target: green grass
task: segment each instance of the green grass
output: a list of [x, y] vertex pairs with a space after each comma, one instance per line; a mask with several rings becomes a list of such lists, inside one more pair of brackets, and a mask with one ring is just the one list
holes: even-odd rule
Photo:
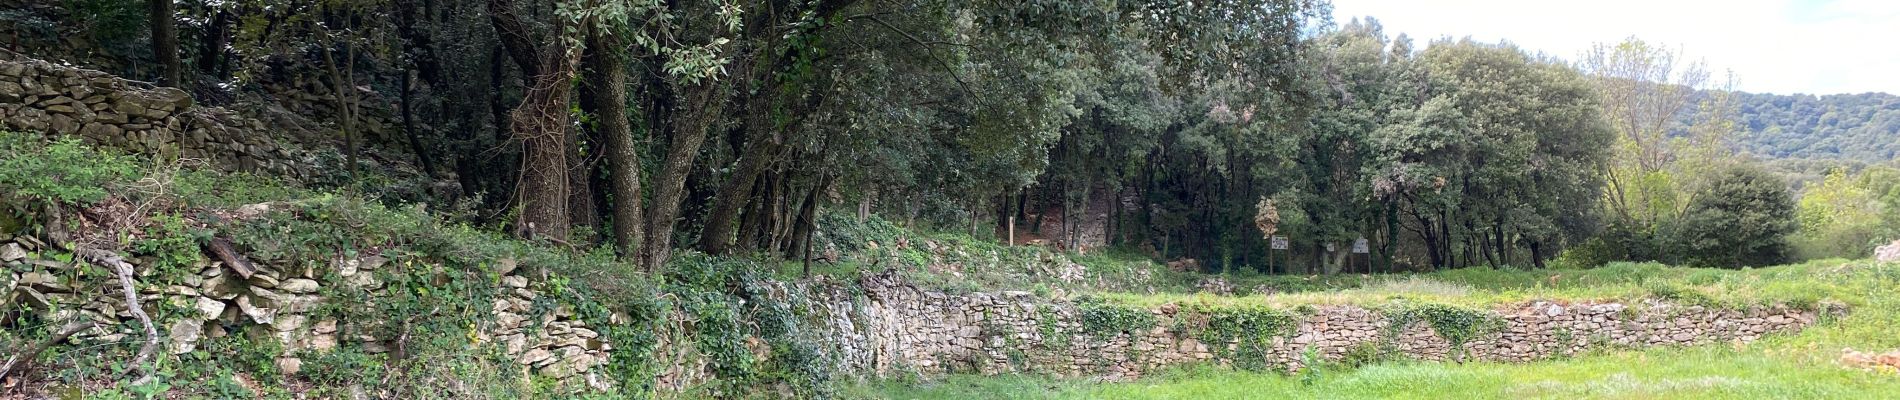
[[1718, 307], [1741, 307], [1779, 304], [1811, 309], [1831, 302], [1854, 307], [1867, 304], [1900, 281], [1900, 268], [1872, 264], [1864, 261], [1820, 260], [1800, 264], [1739, 270], [1674, 267], [1651, 263], [1616, 263], [1592, 269], [1495, 270], [1477, 267], [1420, 274], [1376, 276], [1341, 276], [1313, 278], [1322, 286], [1340, 289], [1292, 291], [1261, 295], [1221, 296], [1203, 293], [1160, 292], [1156, 294], [1096, 293], [1097, 297], [1134, 306], [1156, 306], [1167, 303], [1211, 305], [1267, 305], [1279, 307], [1306, 305], [1351, 305], [1374, 306], [1402, 299], [1481, 307], [1539, 300], [1580, 301], [1624, 301], [1653, 298]]
[[1716, 347], [1614, 353], [1518, 365], [1489, 363], [1455, 364], [1403, 362], [1379, 364], [1352, 370], [1333, 371], [1323, 370], [1311, 375], [1223, 371], [1206, 368], [1173, 371], [1162, 376], [1126, 383], [1104, 383], [1023, 376], [980, 377], [958, 376], [925, 383], [878, 383], [856, 386], [845, 392], [848, 397], [891, 399], [1458, 399], [1463, 400], [1488, 399], [1875, 399], [1900, 397], [1900, 378], [1817, 364], [1762, 352]]

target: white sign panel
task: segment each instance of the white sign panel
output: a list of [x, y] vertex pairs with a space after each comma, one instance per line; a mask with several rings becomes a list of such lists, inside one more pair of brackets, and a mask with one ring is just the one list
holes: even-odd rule
[[1288, 239], [1284, 236], [1273, 236], [1271, 243], [1271, 248], [1275, 250], [1284, 250], [1288, 249], [1289, 245]]
[[1361, 238], [1356, 240], [1355, 240], [1352, 246], [1352, 253], [1363, 254], [1369, 254], [1369, 245], [1367, 239]]

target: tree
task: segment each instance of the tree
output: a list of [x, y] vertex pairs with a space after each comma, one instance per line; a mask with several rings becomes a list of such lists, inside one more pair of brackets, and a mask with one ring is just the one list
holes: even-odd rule
[[1837, 168], [1829, 172], [1818, 185], [1810, 185], [1804, 189], [1799, 199], [1796, 214], [1800, 227], [1795, 237], [1794, 246], [1799, 256], [1807, 259], [1833, 257], [1861, 258], [1869, 256], [1873, 248], [1895, 238], [1900, 232], [1900, 221], [1894, 220], [1896, 205], [1891, 188], [1900, 187], [1900, 173], [1891, 168], [1876, 166], [1851, 175], [1845, 169]]
[[1795, 215], [1795, 205], [1785, 181], [1755, 166], [1731, 166], [1718, 171], [1708, 185], [1699, 190], [1675, 230], [1672, 241], [1686, 264], [1707, 267], [1733, 268], [1770, 265], [1783, 262], [1788, 258], [1787, 236], [1799, 228]]
[[626, 29], [618, 26], [591, 32], [588, 36], [588, 48], [583, 58], [584, 74], [580, 103], [584, 112], [590, 115], [595, 136], [605, 139], [607, 161], [609, 165], [608, 178], [611, 182], [613, 229], [613, 243], [621, 255], [634, 255], [643, 234], [640, 160], [627, 109], [627, 69], [624, 52], [625, 46], [619, 45], [617, 29]]
[[173, 0], [146, 0], [148, 11], [148, 20], [151, 30], [152, 49], [161, 70], [159, 86], [182, 86], [184, 69], [178, 50], [178, 37], [175, 31], [175, 21]]
[[[1615, 44], [1599, 43], [1585, 53], [1578, 67], [1591, 77], [1600, 96], [1603, 112], [1618, 134], [1610, 166], [1605, 175], [1608, 192], [1604, 198], [1606, 207], [1616, 219], [1612, 225], [1626, 229], [1620, 236], [1656, 237], [1662, 225], [1679, 216], [1688, 202], [1691, 184], [1682, 180], [1688, 177], [1709, 175], [1680, 169], [1676, 167], [1705, 167], [1696, 162], [1677, 164], [1682, 155], [1706, 154], [1695, 149], [1719, 149], [1732, 127], [1727, 110], [1733, 109], [1726, 96], [1705, 97], [1698, 101], [1697, 92], [1709, 83], [1710, 74], [1702, 61], [1684, 61], [1680, 50], [1648, 43], [1633, 36]], [[1699, 106], [1704, 109], [1696, 134], [1687, 136], [1687, 140], [1675, 140], [1679, 116], [1695, 112]]]
[[567, 241], [570, 226], [569, 192], [568, 104], [580, 48], [570, 46], [569, 41], [577, 41], [584, 22], [562, 17], [558, 29], [561, 38], [552, 46], [536, 45], [516, 16], [516, 10], [512, 0], [488, 0], [491, 19], [505, 47], [522, 70], [527, 89], [524, 99], [509, 114], [509, 132], [522, 146], [521, 174], [515, 192], [515, 206], [518, 211], [514, 229], [519, 236]]

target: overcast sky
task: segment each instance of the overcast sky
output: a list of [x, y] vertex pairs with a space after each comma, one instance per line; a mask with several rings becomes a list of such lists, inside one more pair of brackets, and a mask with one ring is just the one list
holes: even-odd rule
[[1340, 25], [1358, 15], [1378, 18], [1388, 35], [1407, 33], [1422, 45], [1431, 38], [1468, 36], [1484, 41], [1508, 40], [1524, 48], [1574, 60], [1595, 42], [1616, 42], [1633, 35], [1654, 43], [1682, 49], [1688, 57], [1705, 59], [1713, 71], [1732, 70], [1737, 76], [1739, 89], [1752, 92], [1823, 94], [1881, 92], [1900, 94], [1900, 0], [1739, 0], [1715, 1], [1650, 0], [1334, 0], [1334, 18]]

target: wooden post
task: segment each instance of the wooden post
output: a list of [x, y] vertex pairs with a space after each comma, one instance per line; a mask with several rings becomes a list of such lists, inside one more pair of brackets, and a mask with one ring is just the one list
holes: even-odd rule
[[1017, 243], [1014, 239], [1014, 228], [1015, 216], [1010, 214], [1007, 219], [1007, 227], [1008, 231], [1007, 238], [1008, 241], [1006, 245], [1013, 246]]

